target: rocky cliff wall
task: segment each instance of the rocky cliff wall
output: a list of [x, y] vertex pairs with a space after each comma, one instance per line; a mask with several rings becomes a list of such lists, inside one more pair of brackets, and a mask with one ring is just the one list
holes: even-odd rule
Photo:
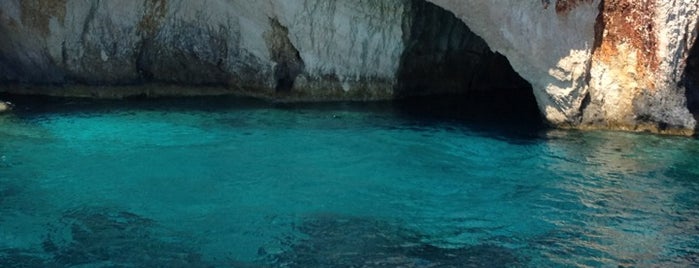
[[685, 67], [690, 49], [696, 37], [699, 1], [627, 0], [561, 0], [517, 1], [495, 0], [485, 4], [475, 1], [429, 0], [454, 13], [460, 18], [494, 50], [506, 56], [516, 71], [531, 83], [540, 109], [550, 123], [565, 127], [614, 129], [689, 134], [694, 132], [696, 121], [688, 109], [685, 95]]
[[[696, 36], [699, 1], [623, 0], [573, 0], [489, 1], [431, 0], [398, 0], [375, 1], [273, 0], [258, 1], [226, 0], [139, 0], [117, 1], [81, 0], [7, 0], [0, 3], [0, 79], [4, 84], [39, 85], [133, 85], [152, 83], [222, 87], [219, 93], [234, 92], [257, 96], [311, 100], [348, 99], [362, 100], [394, 98], [398, 96], [434, 94], [527, 87], [530, 82], [541, 113], [555, 126], [581, 128], [603, 128], [688, 134], [694, 132], [696, 121], [687, 106], [694, 106], [692, 59], [685, 70]], [[76, 86], [44, 88], [15, 86], [10, 90], [51, 94], [71, 91]], [[177, 94], [196, 94], [197, 88], [179, 88]], [[138, 90], [122, 90], [131, 94]]]
[[[421, 0], [356, 0], [346, 1], [300, 0], [235, 1], [223, 0], [144, 0], [112, 1], [68, 0], [64, 1], [8, 0], [0, 3], [0, 66], [0, 82], [47, 85], [72, 85], [69, 90], [50, 89], [75, 95], [75, 85], [135, 85], [152, 82], [169, 84], [226, 87], [232, 91], [249, 95], [291, 99], [316, 100], [349, 99], [390, 99], [397, 95], [417, 95], [425, 93], [452, 93], [488, 85], [476, 72], [482, 64], [509, 66], [504, 58], [495, 56], [484, 41], [470, 31], [465, 24], [448, 12]], [[420, 78], [420, 83], [398, 83], [399, 76]], [[120, 91], [130, 94], [139, 92], [130, 87]], [[443, 82], [441, 86], [429, 87], [430, 82]], [[510, 70], [507, 74], [515, 80], [520, 78]], [[20, 91], [45, 90], [23, 87]], [[430, 70], [430, 76], [417, 76], [426, 72], [420, 70]], [[101, 91], [92, 95], [105, 96]], [[499, 79], [498, 83], [505, 84], [506, 80]], [[438, 75], [443, 71], [450, 75]], [[120, 92], [109, 93], [118, 96]]]
[[369, 98], [389, 97], [402, 50], [402, 23], [406, 1], [330, 1], [308, 0], [301, 1], [151, 0], [107, 1], [78, 0], [56, 1], [10, 0], [0, 2], [0, 67], [2, 80], [36, 84], [130, 85], [147, 82], [156, 82], [195, 85], [222, 85], [260, 95], [271, 95], [279, 91], [321, 98], [354, 94]]
[[598, 10], [596, 3], [586, 3], [576, 8], [565, 11], [566, 15], [558, 15], [558, 8], [546, 1], [517, 1], [499, 0], [489, 1], [487, 5], [479, 1], [433, 0], [431, 2], [453, 12], [489, 44], [492, 49], [506, 56], [516, 71], [531, 83], [540, 109], [548, 120], [555, 124], [575, 124], [580, 112], [580, 108], [587, 92], [586, 83], [586, 72], [589, 66], [594, 39], [594, 25]]

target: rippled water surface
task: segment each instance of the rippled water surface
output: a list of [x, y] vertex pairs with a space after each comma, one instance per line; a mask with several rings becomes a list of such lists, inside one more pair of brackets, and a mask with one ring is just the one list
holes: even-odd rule
[[44, 104], [19, 104], [16, 114], [0, 116], [0, 266], [165, 267], [399, 267], [694, 266], [699, 264], [699, 143], [696, 139], [610, 132], [551, 131], [516, 120], [418, 116], [392, 104], [277, 105], [243, 99], [208, 99], [101, 102], [73, 100], [52, 100]]

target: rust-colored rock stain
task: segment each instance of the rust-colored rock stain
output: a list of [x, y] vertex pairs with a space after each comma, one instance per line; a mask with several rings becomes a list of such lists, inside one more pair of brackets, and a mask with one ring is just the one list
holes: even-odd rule
[[144, 3], [145, 11], [143, 16], [141, 20], [138, 25], [138, 30], [147, 36], [152, 36], [156, 32], [160, 25], [167, 12], [167, 0], [146, 0]]
[[[598, 39], [595, 44], [593, 60], [608, 63], [622, 59], [627, 59], [631, 56], [635, 56], [635, 79], [645, 80], [643, 86], [649, 89], [654, 89], [652, 78], [654, 71], [658, 69], [659, 63], [657, 56], [658, 43], [653, 19], [655, 15], [655, 0], [603, 0], [600, 5], [601, 14], [598, 18], [596, 30]], [[625, 55], [625, 53], [635, 53], [635, 55]], [[621, 46], [627, 48], [620, 51]]]

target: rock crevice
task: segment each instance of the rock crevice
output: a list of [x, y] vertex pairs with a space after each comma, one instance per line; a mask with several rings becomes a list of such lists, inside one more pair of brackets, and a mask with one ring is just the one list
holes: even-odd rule
[[293, 45], [289, 39], [288, 29], [279, 23], [279, 21], [275, 19], [270, 19], [271, 28], [271, 32], [266, 35], [268, 48], [271, 56], [271, 60], [275, 62], [274, 71], [274, 78], [276, 82], [275, 88], [276, 92], [288, 92], [292, 89], [297, 76], [304, 72], [305, 67], [297, 49]]

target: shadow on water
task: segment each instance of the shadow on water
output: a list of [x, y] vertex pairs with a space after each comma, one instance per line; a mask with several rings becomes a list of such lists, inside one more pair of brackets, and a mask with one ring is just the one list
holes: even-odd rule
[[523, 258], [517, 255], [513, 250], [499, 246], [488, 244], [482, 244], [459, 248], [443, 248], [424, 243], [419, 234], [410, 231], [379, 220], [332, 215], [318, 215], [305, 219], [296, 229], [303, 236], [298, 239], [287, 239], [286, 250], [277, 254], [271, 254], [266, 257], [272, 266], [293, 267], [515, 267], [524, 266]]
[[30, 182], [24, 181], [19, 181], [15, 180], [12, 176], [8, 176], [5, 171], [13, 166], [13, 162], [7, 159], [8, 158], [4, 155], [4, 151], [1, 145], [0, 148], [0, 221], [2, 221], [5, 215], [3, 215], [2, 211], [7, 208], [16, 208], [16, 204], [13, 202], [16, 197], [21, 195], [25, 190], [29, 186]]
[[[0, 208], [1, 208], [5, 200], [17, 195], [22, 191], [22, 188], [18, 185], [9, 180], [3, 179], [0, 178]], [[2, 219], [1, 215], [0, 219]]]
[[542, 133], [548, 128], [541, 116], [533, 96], [530, 91], [522, 90], [520, 91], [510, 91], [499, 94], [472, 92], [466, 95], [427, 96], [406, 98], [396, 101], [394, 105], [398, 114], [421, 124], [439, 124], [446, 122], [462, 127], [480, 134], [512, 143], [528, 143], [542, 138]]
[[223, 260], [208, 260], [191, 246], [188, 239], [162, 231], [154, 221], [129, 212], [106, 208], [92, 207], [68, 211], [58, 220], [47, 227], [48, 231], [40, 249], [0, 249], [0, 267], [71, 267], [75, 266], [96, 267], [520, 267], [525, 266], [524, 258], [517, 255], [513, 250], [499, 246], [483, 244], [460, 248], [441, 248], [421, 242], [421, 236], [415, 233], [378, 220], [363, 218], [329, 215], [319, 215], [307, 218], [293, 230], [301, 235], [288, 234], [282, 243], [283, 248], [280, 252], [268, 253], [263, 247], [258, 250], [259, 262], [241, 262], [229, 259]]
[[10, 101], [16, 105], [13, 113], [21, 117], [30, 117], [45, 114], [55, 114], [79, 112], [91, 113], [100, 112], [110, 112], [132, 110], [138, 110], [161, 111], [165, 112], [172, 111], [218, 111], [228, 109], [253, 109], [266, 108], [270, 107], [270, 103], [262, 100], [250, 98], [227, 96], [185, 97], [137, 98], [129, 98], [122, 100], [43, 96], [29, 95], [0, 95], [3, 100]]
[[8, 249], [0, 250], [0, 267], [70, 267], [80, 265], [86, 265], [92, 267], [212, 267], [201, 259], [201, 255], [180, 241], [173, 241], [161, 238], [162, 234], [157, 231], [157, 224], [151, 220], [132, 213], [106, 208], [95, 208], [80, 208], [65, 213], [58, 221], [48, 226], [48, 232], [42, 244], [41, 249]]
[[102, 113], [130, 111], [185, 112], [189, 111], [212, 112], [268, 109], [315, 113], [332, 116], [344, 112], [353, 112], [372, 113], [377, 117], [386, 117], [400, 120], [387, 120], [391, 128], [409, 128], [415, 130], [440, 128], [461, 129], [512, 143], [529, 143], [542, 138], [542, 132], [548, 128], [542, 119], [530, 90], [507, 90], [496, 94], [485, 92], [471, 92], [465, 95], [453, 95], [408, 97], [393, 101], [359, 102], [300, 102], [288, 103], [233, 96], [189, 97], [137, 98], [122, 100], [99, 100], [83, 98], [67, 98], [42, 96], [4, 95], [0, 97], [16, 104], [15, 114], [23, 119], [46, 114], [79, 113]]

